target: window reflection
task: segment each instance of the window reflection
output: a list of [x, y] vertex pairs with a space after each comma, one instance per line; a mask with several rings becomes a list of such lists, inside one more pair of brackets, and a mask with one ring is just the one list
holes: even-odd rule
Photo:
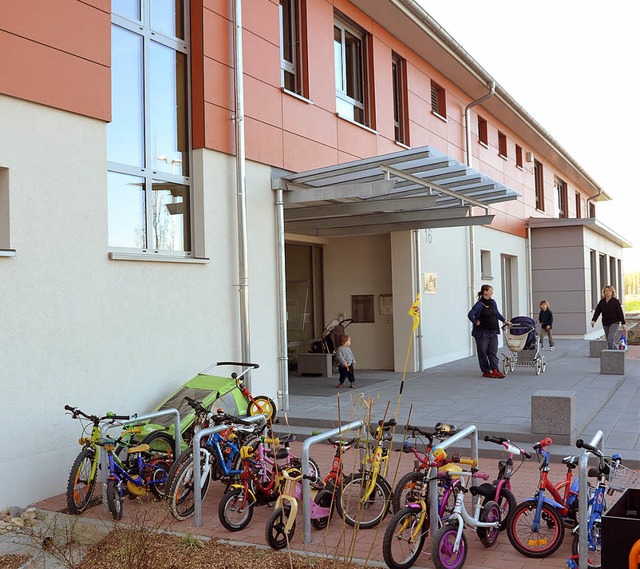
[[185, 176], [189, 175], [187, 144], [186, 56], [158, 43], [151, 42], [150, 73], [150, 85], [149, 89], [151, 116], [150, 118], [152, 154], [152, 165], [154, 170]]
[[151, 28], [164, 34], [184, 39], [184, 22], [183, 18], [184, 10], [183, 0], [154, 0], [151, 4]]
[[172, 183], [157, 180], [153, 180], [152, 193], [152, 232], [153, 246], [154, 250], [182, 251], [190, 249], [189, 225], [189, 210], [188, 187]]
[[111, 7], [113, 13], [126, 18], [137, 21], [141, 20], [140, 0], [112, 0]]
[[124, 247], [142, 249], [146, 249], [145, 225], [145, 201], [144, 178], [112, 172], [108, 172], [108, 212], [109, 246], [116, 247]]

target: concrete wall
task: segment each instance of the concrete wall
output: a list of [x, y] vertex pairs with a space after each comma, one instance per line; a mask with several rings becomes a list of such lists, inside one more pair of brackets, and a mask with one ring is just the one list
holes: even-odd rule
[[[72, 460], [79, 450], [80, 425], [64, 414], [63, 406], [68, 403], [95, 414], [145, 412], [212, 362], [240, 358], [234, 158], [210, 151], [197, 153], [203, 171], [194, 176], [206, 180], [196, 191], [203, 207], [205, 253], [211, 260], [206, 264], [108, 260], [105, 123], [0, 95], [0, 113], [7, 136], [0, 137], [0, 166], [7, 175], [10, 200], [11, 247], [16, 249], [16, 257], [0, 257], [0, 296], [3, 300], [0, 333], [0, 413], [3, 418], [0, 446], [0, 505], [26, 504], [64, 491]], [[262, 366], [252, 375], [252, 391], [277, 397], [277, 300], [275, 276], [275, 220], [269, 168], [249, 163], [247, 173], [250, 273], [249, 277], [252, 359]]]

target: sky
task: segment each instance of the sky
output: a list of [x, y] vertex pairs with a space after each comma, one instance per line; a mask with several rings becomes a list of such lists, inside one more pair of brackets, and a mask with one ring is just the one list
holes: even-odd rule
[[417, 0], [423, 7], [579, 164], [613, 200], [597, 203], [597, 218], [634, 246], [624, 250], [624, 265], [626, 273], [640, 270], [640, 178], [636, 173], [640, 155], [640, 3], [635, 0], [611, 0], [606, 3], [589, 0], [537, 0], [530, 2], [515, 0]]

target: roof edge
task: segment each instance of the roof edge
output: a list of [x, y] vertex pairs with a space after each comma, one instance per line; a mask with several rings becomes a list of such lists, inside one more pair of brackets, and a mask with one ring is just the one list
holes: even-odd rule
[[530, 217], [526, 222], [526, 227], [533, 229], [540, 228], [571, 227], [581, 226], [586, 227], [624, 248], [630, 248], [634, 245], [625, 238], [601, 222], [594, 218], [546, 218]]

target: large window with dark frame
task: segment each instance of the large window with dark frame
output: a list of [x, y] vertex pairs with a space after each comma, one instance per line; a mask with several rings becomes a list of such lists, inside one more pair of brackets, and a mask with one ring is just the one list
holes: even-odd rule
[[400, 143], [409, 146], [408, 125], [407, 102], [406, 65], [406, 60], [394, 53], [392, 55], [392, 74], [393, 92], [394, 124], [395, 140]]
[[544, 179], [543, 164], [534, 158], [534, 181], [535, 187], [536, 209], [540, 211], [544, 211]]
[[306, 5], [305, 0], [280, 0], [279, 10], [280, 18], [281, 77], [283, 89], [303, 97], [308, 97], [307, 65], [306, 30]]
[[369, 52], [367, 33], [345, 17], [337, 12], [334, 21], [334, 54], [336, 93], [336, 105], [337, 113], [342, 117], [369, 127], [373, 127], [372, 122], [371, 97], [367, 86], [371, 84], [369, 76], [368, 62]]
[[166, 0], [162, 2], [113, 0], [111, 34], [112, 120], [107, 126], [108, 193], [108, 242], [111, 249], [191, 255], [191, 198], [188, 72], [189, 57], [187, 5], [183, 0]]
[[561, 218], [568, 218], [568, 207], [567, 184], [562, 180], [560, 178], [554, 177], [554, 200], [558, 217]]

